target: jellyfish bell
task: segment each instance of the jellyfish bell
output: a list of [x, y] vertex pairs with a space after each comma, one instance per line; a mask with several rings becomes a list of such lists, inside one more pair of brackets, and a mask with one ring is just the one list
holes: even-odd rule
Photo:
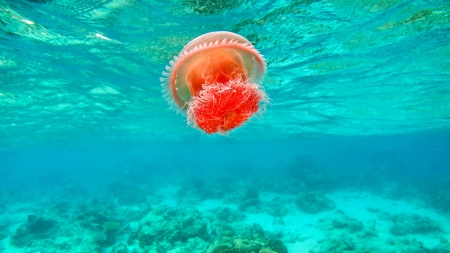
[[188, 121], [208, 133], [227, 132], [245, 123], [251, 116], [260, 111], [267, 101], [267, 97], [258, 83], [262, 81], [266, 70], [266, 64], [264, 59], [248, 40], [236, 33], [222, 31], [208, 33], [200, 36], [189, 42], [166, 68], [168, 73], [162, 72], [167, 78], [162, 79], [164, 85], [167, 90], [167, 98], [183, 110], [187, 111]]
[[223, 82], [239, 75], [245, 80], [250, 78], [256, 82], [260, 82], [265, 73], [266, 69], [265, 60], [246, 38], [231, 32], [220, 31], [222, 32], [213, 32], [202, 35], [189, 42], [174, 59], [167, 68], [168, 72], [168, 89], [176, 102], [181, 108], [185, 108], [192, 96], [196, 96], [198, 92], [202, 89], [203, 84], [210, 84], [215, 81], [219, 81]]

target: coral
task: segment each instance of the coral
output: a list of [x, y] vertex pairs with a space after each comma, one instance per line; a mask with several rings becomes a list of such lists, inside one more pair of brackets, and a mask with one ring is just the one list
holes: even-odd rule
[[165, 241], [169, 243], [184, 242], [191, 238], [201, 238], [206, 240], [209, 236], [207, 232], [206, 225], [200, 213], [196, 210], [181, 210], [176, 208], [162, 207], [154, 210], [141, 220], [140, 225], [140, 229], [137, 236], [140, 248], [145, 248], [154, 244], [155, 243]]
[[215, 223], [211, 224], [209, 228], [210, 234], [213, 237], [232, 237], [236, 236], [236, 232], [233, 228], [232, 226], [224, 224], [213, 222]]
[[335, 205], [333, 201], [327, 198], [323, 195], [316, 192], [305, 192], [300, 194], [299, 194], [295, 201], [295, 205], [296, 204], [298, 208], [304, 212], [311, 214], [316, 214], [325, 211], [333, 210], [335, 207]]
[[240, 211], [245, 211], [251, 207], [253, 207], [257, 209], [260, 207], [260, 203], [258, 191], [255, 189], [250, 189], [250, 188], [246, 190], [240, 198], [239, 202], [238, 207]]
[[14, 235], [12, 236], [10, 240], [12, 244], [18, 247], [25, 247], [31, 245], [32, 241], [38, 239], [44, 239], [50, 236], [54, 229], [56, 229], [55, 224], [56, 226], [56, 221], [48, 219], [34, 215], [28, 215], [26, 223], [21, 225], [16, 231]]
[[102, 246], [109, 246], [113, 244], [114, 242], [115, 237], [121, 228], [121, 224], [120, 222], [112, 221], [108, 221], [103, 224], [104, 231], [103, 235], [99, 235], [97, 238], [97, 243], [101, 245]]
[[246, 251], [239, 249], [233, 248], [229, 246], [225, 245], [221, 245], [216, 247], [210, 252], [213, 253], [247, 253]]
[[260, 241], [266, 237], [263, 229], [259, 224], [255, 223], [251, 225], [242, 229], [239, 233], [240, 236], [246, 238], [257, 241]]
[[26, 228], [28, 233], [34, 234], [43, 233], [47, 231], [53, 227], [56, 223], [55, 221], [34, 215], [28, 215], [27, 220]]
[[[268, 248], [267, 250], [269, 249], [276, 252], [277, 253], [288, 253], [287, 247], [285, 246], [283, 242], [277, 239], [269, 239], [266, 246]], [[268, 251], [264, 252], [267, 253], [271, 253]]]
[[394, 215], [392, 218], [393, 225], [390, 230], [390, 233], [396, 236], [402, 236], [410, 234], [422, 234], [438, 232], [442, 231], [437, 223], [427, 217], [420, 216], [416, 214], [403, 213], [398, 215]]
[[324, 231], [328, 231], [332, 233], [345, 233], [350, 236], [352, 235], [359, 240], [371, 240], [378, 237], [376, 229], [376, 221], [373, 221], [365, 225], [360, 221], [354, 218], [347, 216], [343, 211], [339, 210], [325, 217], [318, 220], [317, 228], [318, 228]]
[[108, 211], [106, 210], [106, 206], [99, 205], [98, 207], [90, 207], [90, 208], [86, 205], [79, 205], [75, 212], [74, 219], [78, 221], [80, 225], [86, 228], [92, 229], [95, 230], [100, 229], [101, 225], [108, 221], [112, 220], [111, 219], [108, 214]]
[[434, 180], [434, 181], [424, 185], [423, 189], [421, 189], [420, 193], [422, 197], [429, 205], [446, 213], [449, 213], [450, 207], [450, 190], [448, 186], [450, 183], [450, 178], [442, 178], [444, 179]]
[[256, 224], [252, 224], [254, 225], [244, 227], [240, 229], [236, 229], [236, 235], [227, 237], [218, 237], [212, 244], [207, 252], [208, 253], [217, 253], [219, 252], [230, 253], [287, 253], [287, 247], [280, 240], [276, 239], [270, 239], [265, 236], [265, 234], [260, 225]]
[[328, 253], [332, 252], [335, 253], [356, 252], [360, 252], [357, 249], [356, 245], [357, 245], [351, 237], [347, 235], [342, 235], [338, 237], [328, 238], [319, 242], [319, 243], [308, 252], [313, 253]]
[[263, 246], [263, 244], [261, 240], [254, 240], [250, 239], [236, 238], [234, 241], [234, 248], [235, 248], [247, 253], [254, 252], [258, 252]]
[[334, 228], [339, 229], [347, 229], [349, 232], [353, 233], [362, 230], [363, 226], [362, 222], [361, 222], [356, 219], [347, 216], [342, 212], [336, 212], [336, 217], [332, 220], [332, 224]]

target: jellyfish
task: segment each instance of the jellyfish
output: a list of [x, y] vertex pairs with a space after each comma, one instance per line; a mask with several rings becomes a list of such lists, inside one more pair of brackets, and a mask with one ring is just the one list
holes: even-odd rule
[[175, 105], [187, 114], [188, 123], [192, 124], [209, 134], [218, 133], [226, 133], [242, 125], [257, 113], [263, 111], [269, 99], [260, 85], [266, 71], [266, 63], [263, 57], [246, 38], [231, 32], [219, 31], [204, 34], [189, 42], [166, 68], [167, 72], [163, 72], [164, 76], [161, 80], [166, 90], [166, 97], [170, 103]]

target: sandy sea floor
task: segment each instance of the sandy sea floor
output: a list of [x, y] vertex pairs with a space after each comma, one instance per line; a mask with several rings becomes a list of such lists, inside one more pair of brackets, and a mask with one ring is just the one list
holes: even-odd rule
[[[258, 191], [258, 203], [242, 209], [242, 205], [228, 198], [221, 198], [199, 200], [190, 195], [180, 200], [180, 191], [187, 190], [173, 184], [157, 189], [140, 202], [124, 204], [117, 197], [110, 202], [91, 201], [91, 206], [74, 202], [81, 200], [59, 199], [30, 199], [5, 205], [0, 215], [0, 225], [1, 231], [0, 252], [9, 253], [35, 252], [160, 252], [164, 250], [171, 252], [213, 252], [215, 244], [233, 245], [233, 241], [242, 240], [251, 244], [259, 240], [260, 245], [256, 252], [266, 247], [264, 243], [273, 238], [284, 243], [288, 253], [307, 253], [326, 252], [332, 249], [336, 252], [447, 252], [450, 236], [447, 230], [450, 226], [450, 219], [442, 214], [418, 201], [395, 200], [373, 194], [369, 191], [347, 190], [328, 192], [322, 196], [333, 203], [332, 207], [315, 213], [302, 210], [296, 202], [300, 200], [298, 194], [283, 194], [271, 192]], [[180, 239], [174, 238], [166, 232], [176, 228], [170, 225], [173, 220], [195, 220], [205, 229], [196, 231], [195, 224], [187, 228], [192, 230], [190, 235], [179, 235]], [[257, 238], [249, 238], [247, 229], [255, 225], [264, 229], [264, 235]], [[149, 223], [155, 226], [162, 226], [163, 236], [156, 236], [146, 227]], [[229, 240], [219, 239], [225, 236], [219, 231], [227, 225], [234, 229]], [[105, 227], [109, 220], [120, 223], [118, 228], [110, 229]], [[31, 224], [30, 215], [38, 219], [35, 224]], [[226, 217], [219, 217], [218, 213], [226, 213]], [[146, 237], [150, 238], [148, 242], [143, 242]], [[395, 227], [399, 232], [393, 232]], [[154, 215], [158, 209], [158, 216]]]

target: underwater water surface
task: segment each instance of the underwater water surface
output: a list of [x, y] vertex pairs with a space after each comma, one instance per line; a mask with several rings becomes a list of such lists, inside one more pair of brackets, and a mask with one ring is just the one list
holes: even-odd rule
[[[0, 0], [0, 252], [150, 253], [369, 253], [450, 253], [450, 2], [446, 0], [429, 1], [409, 0], [295, 0], [291, 1], [259, 0]], [[164, 98], [160, 78], [168, 65], [186, 44], [198, 36], [213, 31], [230, 31], [246, 37], [267, 60], [267, 72], [261, 84], [269, 99], [267, 108], [240, 127], [228, 133], [208, 135], [188, 123], [184, 112], [175, 109]]]

